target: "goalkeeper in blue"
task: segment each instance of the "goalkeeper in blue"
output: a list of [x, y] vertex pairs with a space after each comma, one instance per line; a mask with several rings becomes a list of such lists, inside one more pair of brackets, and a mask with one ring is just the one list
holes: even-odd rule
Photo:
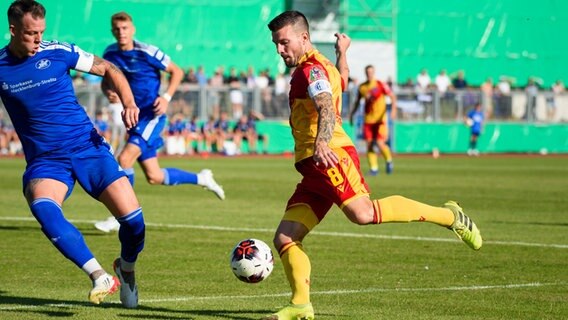
[[[11, 3], [8, 10], [9, 33], [10, 37], [9, 44], [0, 50], [0, 96], [22, 144], [27, 165], [23, 177], [23, 192], [32, 213], [41, 226], [42, 232], [63, 255], [86, 273], [93, 284], [87, 296], [92, 303], [100, 304], [106, 296], [120, 290], [121, 301], [126, 308], [135, 308], [138, 303], [138, 293], [134, 276], [135, 263], [144, 246], [145, 226], [142, 210], [132, 187], [125, 174], [116, 161], [109, 145], [97, 132], [84, 109], [77, 101], [69, 72], [73, 69], [103, 77], [118, 95], [123, 103], [123, 121], [127, 128], [134, 128], [138, 121], [139, 111], [127, 81], [121, 71], [108, 61], [81, 50], [77, 45], [54, 41], [42, 41], [46, 29], [45, 6], [33, 0], [19, 0]], [[121, 225], [119, 236], [121, 247], [120, 257], [115, 260], [114, 268], [118, 278], [106, 272], [88, 247], [82, 233], [65, 218], [62, 210], [64, 202], [71, 194], [77, 180], [90, 196], [104, 204]]]
[[[140, 109], [140, 120], [138, 125], [129, 130], [129, 137], [125, 147], [118, 156], [118, 161], [127, 174], [130, 181], [134, 185], [134, 163], [138, 161], [149, 183], [153, 185], [164, 185], [173, 186], [183, 184], [201, 185], [204, 189], [211, 191], [222, 201], [225, 197], [224, 189], [214, 180], [211, 170], [205, 169], [198, 173], [189, 172], [175, 168], [160, 168], [157, 156], [157, 150], [164, 144], [161, 135], [166, 123], [166, 113], [168, 105], [183, 77], [183, 72], [165, 53], [154, 46], [134, 40], [135, 28], [132, 17], [127, 12], [119, 12], [111, 16], [111, 31], [117, 42], [108, 46], [102, 56], [116, 65], [125, 75], [132, 89], [136, 103]], [[112, 216], [109, 219], [95, 223], [95, 227], [100, 230], [106, 232], [117, 230], [120, 226]], [[161, 79], [162, 72], [169, 74], [169, 82], [164, 93], [160, 95]], [[102, 90], [109, 97], [115, 94], [108, 82], [102, 81]]]

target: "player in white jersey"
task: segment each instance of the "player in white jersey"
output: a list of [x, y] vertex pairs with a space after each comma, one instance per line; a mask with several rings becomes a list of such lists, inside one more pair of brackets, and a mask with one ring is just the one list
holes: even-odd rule
[[[101, 76], [114, 87], [123, 103], [123, 120], [127, 128], [134, 128], [138, 121], [139, 111], [126, 78], [112, 63], [84, 51], [75, 45], [54, 41], [41, 41], [46, 28], [45, 9], [40, 3], [30, 0], [13, 1], [8, 10], [10, 40], [8, 45], [0, 49], [0, 95], [17, 133], [21, 140], [27, 164], [23, 179], [24, 194], [32, 213], [41, 226], [43, 233], [61, 253], [89, 276], [93, 286], [89, 293], [89, 300], [96, 304], [101, 303], [107, 295], [115, 292], [121, 284], [121, 301], [125, 307], [132, 308], [137, 306], [138, 298], [134, 275], [135, 263], [144, 246], [145, 226], [141, 208], [131, 185], [112, 154], [110, 147], [96, 131], [84, 109], [77, 101], [69, 72], [72, 69]], [[70, 196], [76, 180], [91, 197], [103, 202], [121, 226], [119, 236], [121, 247], [120, 257], [115, 260], [115, 270], [119, 279], [107, 273], [92, 254], [79, 230], [64, 217], [62, 207], [65, 200]]]
[[[130, 182], [134, 185], [134, 163], [138, 161], [149, 183], [153, 185], [166, 185], [173, 186], [183, 184], [190, 184], [199, 185], [215, 193], [222, 201], [225, 197], [224, 190], [214, 180], [211, 170], [205, 169], [198, 173], [189, 172], [175, 168], [160, 168], [157, 156], [157, 151], [163, 144], [162, 134], [166, 121], [166, 111], [169, 103], [183, 77], [183, 71], [163, 52], [157, 47], [134, 40], [135, 27], [131, 16], [125, 12], [118, 12], [111, 17], [111, 30], [117, 42], [106, 47], [103, 57], [112, 62], [123, 71], [132, 89], [137, 104], [140, 108], [140, 120], [137, 126], [129, 130], [129, 138], [126, 145], [118, 157], [118, 161], [128, 175]], [[106, 232], [119, 229], [119, 225], [111, 216], [109, 219], [95, 223], [95, 227], [100, 230]], [[161, 76], [162, 70], [170, 75], [169, 82], [165, 92], [160, 96]], [[113, 91], [104, 80], [101, 88], [108, 97]]]

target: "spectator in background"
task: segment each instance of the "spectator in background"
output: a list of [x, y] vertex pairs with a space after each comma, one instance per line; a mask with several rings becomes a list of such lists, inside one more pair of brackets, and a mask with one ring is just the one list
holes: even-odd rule
[[248, 115], [242, 115], [235, 124], [232, 134], [233, 138], [233, 142], [235, 143], [237, 150], [237, 154], [241, 154], [245, 152], [242, 147], [243, 140], [248, 142], [248, 149], [249, 153], [256, 153], [256, 144], [258, 136], [254, 127], [254, 123], [250, 121]]
[[244, 98], [243, 93], [241, 90], [241, 80], [239, 76], [235, 67], [231, 67], [230, 70], [229, 75], [227, 79], [229, 87], [229, 95], [231, 106], [232, 115], [233, 119], [239, 119], [243, 114], [243, 106]]
[[268, 110], [272, 107], [271, 103], [272, 99], [272, 94], [270, 86], [270, 80], [266, 70], [261, 70], [256, 80], [256, 87], [260, 90], [262, 106], [261, 107], [264, 113], [270, 116], [274, 116], [276, 110]]
[[220, 91], [224, 84], [223, 68], [219, 67], [214, 74], [209, 80], [209, 86], [211, 90], [209, 92], [208, 108], [210, 109], [210, 113], [216, 118], [218, 118], [220, 113], [221, 105], [221, 95]]
[[527, 100], [526, 111], [525, 116], [522, 118], [532, 121], [537, 121], [536, 114], [536, 100], [539, 89], [535, 79], [531, 77], [527, 80], [527, 84], [525, 88], [525, 92], [527, 96]]
[[547, 117], [549, 121], [555, 120], [558, 105], [559, 101], [566, 92], [565, 86], [562, 80], [558, 79], [551, 87], [552, 95], [547, 103]]
[[167, 132], [165, 152], [169, 155], [182, 155], [186, 153], [185, 134], [184, 136], [185, 127], [184, 118], [182, 114], [179, 113], [172, 116], [170, 120], [167, 128]]
[[452, 80], [452, 85], [454, 89], [458, 90], [462, 90], [468, 87], [467, 81], [466, 81], [463, 70], [459, 70], [456, 77]]
[[496, 87], [497, 91], [497, 104], [495, 110], [494, 108], [494, 113], [497, 118], [502, 119], [508, 118], [511, 114], [511, 83], [506, 76], [501, 76], [498, 83]]
[[197, 84], [198, 82], [197, 74], [196, 73], [194, 68], [193, 67], [189, 67], [183, 78], [182, 83]]
[[185, 125], [184, 131], [185, 135], [185, 141], [186, 145], [187, 153], [191, 155], [195, 153], [195, 152], [200, 153], [202, 148], [203, 140], [203, 136], [197, 122], [198, 117], [195, 114]]
[[206, 73], [205, 75], [204, 67], [200, 65], [197, 70], [196, 75], [197, 84], [201, 87], [205, 87], [208, 83], [208, 79]]
[[257, 78], [255, 74], [254, 69], [251, 65], [247, 68], [246, 79], [246, 84], [247, 88], [252, 89], [257, 87], [257, 82], [256, 80]]
[[289, 80], [284, 73], [278, 73], [275, 79], [274, 89], [273, 108], [271, 109], [275, 110], [275, 114], [272, 116], [287, 116], [289, 108], [287, 105]]
[[425, 68], [420, 71], [416, 78], [416, 89], [419, 94], [421, 94], [426, 93], [429, 88], [431, 84], [431, 78], [428, 73], [426, 68], [425, 70]]
[[93, 121], [94, 126], [98, 133], [108, 142], [110, 142], [112, 134], [109, 127], [108, 118], [108, 114], [107, 114], [102, 110], [98, 110], [95, 114], [95, 118]]
[[493, 101], [494, 99], [494, 90], [493, 79], [489, 76], [482, 84], [480, 87], [481, 93], [482, 93], [482, 97], [481, 101], [484, 107], [485, 113], [487, 117], [488, 118], [492, 117], [493, 113], [494, 105]]
[[482, 111], [482, 106], [478, 102], [472, 110], [470, 110], [464, 120], [466, 124], [470, 129], [470, 133], [469, 146], [467, 153], [470, 156], [479, 156], [479, 151], [477, 148], [477, 142], [480, 135], [482, 131], [483, 124], [485, 117], [484, 113]]
[[[216, 120], [214, 116], [209, 116], [208, 120], [202, 124], [201, 129], [201, 133], [205, 142], [205, 154], [207, 154], [213, 151], [213, 147], [216, 147], [216, 143], [217, 139], [216, 140], [215, 126]], [[217, 149], [214, 150], [217, 151]]]
[[435, 78], [435, 85], [437, 90], [442, 98], [445, 98], [447, 93], [451, 86], [451, 81], [445, 69], [441, 69], [439, 73]]
[[225, 142], [232, 138], [229, 126], [229, 121], [228, 112], [222, 111], [219, 118], [215, 122], [213, 127], [214, 131], [216, 150], [220, 153], [225, 153]]

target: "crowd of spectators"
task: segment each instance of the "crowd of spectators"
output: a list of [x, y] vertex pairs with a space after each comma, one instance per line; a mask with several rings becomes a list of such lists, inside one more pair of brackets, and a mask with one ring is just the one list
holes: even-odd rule
[[[182, 84], [172, 100], [169, 110], [170, 124], [165, 133], [167, 143], [163, 151], [172, 154], [187, 154], [217, 152], [237, 154], [247, 152], [253, 153], [267, 150], [268, 135], [256, 131], [256, 121], [263, 119], [265, 114], [272, 118], [285, 118], [289, 115], [288, 104], [289, 75], [282, 73], [273, 76], [268, 68], [256, 71], [252, 66], [243, 71], [232, 67], [227, 71], [220, 65], [209, 75], [203, 66], [187, 68]], [[522, 119], [536, 120], [537, 95], [545, 93], [546, 117], [549, 121], [554, 121], [558, 108], [557, 97], [567, 97], [566, 90], [563, 80], [557, 80], [549, 88], [543, 87], [541, 78], [529, 77], [522, 85], [512, 77], [500, 76], [496, 84], [491, 77], [479, 85], [469, 83], [463, 70], [450, 74], [444, 68], [432, 79], [427, 69], [423, 69], [414, 77], [408, 77], [404, 82], [396, 83], [389, 78], [387, 82], [399, 98], [400, 118], [405, 119], [411, 113], [432, 114], [433, 101], [437, 98], [441, 106], [454, 112], [450, 117], [461, 118], [454, 106], [458, 98], [464, 112], [480, 102], [488, 119], [511, 119], [511, 95], [515, 90], [526, 95], [527, 107]], [[96, 108], [93, 112], [93, 122], [102, 135], [117, 149], [121, 149], [125, 131], [120, 119], [120, 104], [110, 103], [101, 95], [97, 97]], [[4, 113], [0, 111], [0, 154], [21, 154], [21, 144], [8, 119], [4, 119]], [[75, 87], [96, 91], [100, 90], [100, 78], [78, 72], [73, 75]], [[358, 79], [350, 79], [349, 89], [344, 96], [344, 113], [349, 112], [349, 106], [353, 101], [358, 83]], [[198, 106], [205, 103], [208, 120], [198, 119]], [[254, 91], [259, 92], [261, 110], [253, 108]], [[206, 102], [196, 89], [207, 88]]]

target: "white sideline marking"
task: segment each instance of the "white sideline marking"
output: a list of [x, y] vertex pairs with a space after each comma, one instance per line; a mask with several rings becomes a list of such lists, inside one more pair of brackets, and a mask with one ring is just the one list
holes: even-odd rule
[[[314, 231], [310, 234], [325, 236], [353, 238], [368, 238], [377, 239], [400, 240], [419, 241], [442, 242], [460, 242], [454, 237], [443, 238], [425, 237], [418, 237], [372, 234], [336, 232]], [[193, 229], [219, 231], [242, 232], [254, 232], [273, 233], [275, 229], [261, 228], [230, 227], [218, 226], [199, 225], [179, 224], [167, 224], [146, 222], [146, 226], [151, 227], [179, 229]], [[516, 241], [490, 241], [484, 241], [484, 244], [511, 246], [538, 247], [564, 249], [568, 249], [568, 244], [554, 244], [536, 243]], [[11, 221], [35, 221], [34, 217], [0, 217], [0, 220]], [[95, 220], [70, 219], [69, 221], [73, 223], [90, 224], [95, 224]]]
[[[538, 287], [551, 286], [561, 286], [567, 284], [563, 282], [549, 283], [540, 283], [535, 283], [492, 285], [462, 286], [433, 288], [372, 288], [353, 290], [340, 290], [312, 291], [310, 295], [343, 295], [384, 292], [425, 292], [448, 291], [472, 291], [483, 290], [506, 289], [512, 289]], [[252, 295], [227, 295], [205, 296], [195, 296], [155, 299], [143, 299], [139, 302], [147, 304], [170, 302], [205, 301], [216, 300], [251, 299], [274, 297], [287, 297], [291, 295], [288, 291], [287, 293]], [[0, 311], [12, 311], [44, 307], [61, 308], [69, 309], [70, 308], [78, 308], [82, 306], [81, 304], [58, 303], [56, 304], [34, 305], [20, 305], [0, 307]], [[107, 302], [104, 304], [121, 305], [117, 302]]]
[[[504, 289], [511, 289], [537, 287], [564, 285], [567, 283], [561, 282], [555, 283], [534, 283], [516, 284], [494, 285], [449, 287], [433, 288], [372, 288], [352, 290], [338, 290], [316, 291], [311, 291], [310, 295], [343, 295], [367, 293], [388, 292], [424, 292], [447, 291], [472, 291], [481, 290]], [[290, 292], [285, 293], [252, 295], [215, 296], [194, 296], [173, 298], [157, 299], [144, 299], [139, 301], [145, 303], [177, 302], [184, 301], [198, 301], [211, 300], [254, 299], [272, 297], [290, 297]]]

